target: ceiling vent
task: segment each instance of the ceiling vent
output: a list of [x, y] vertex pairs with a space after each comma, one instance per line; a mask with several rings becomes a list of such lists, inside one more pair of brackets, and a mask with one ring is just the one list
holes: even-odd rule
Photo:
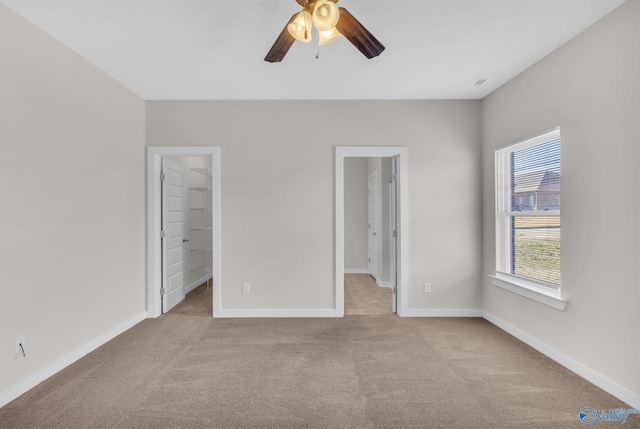
[[478, 90], [485, 85], [488, 81], [488, 79], [486, 78], [482, 78], [478, 79], [472, 84], [467, 88], [467, 90], [474, 91], [474, 90]]

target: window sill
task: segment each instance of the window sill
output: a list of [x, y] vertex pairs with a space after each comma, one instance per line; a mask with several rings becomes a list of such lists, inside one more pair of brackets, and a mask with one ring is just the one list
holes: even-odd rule
[[516, 279], [498, 274], [489, 276], [493, 285], [517, 294], [541, 303], [562, 311], [566, 309], [569, 300], [562, 299], [559, 293], [549, 290], [545, 290], [533, 284], [520, 279]]

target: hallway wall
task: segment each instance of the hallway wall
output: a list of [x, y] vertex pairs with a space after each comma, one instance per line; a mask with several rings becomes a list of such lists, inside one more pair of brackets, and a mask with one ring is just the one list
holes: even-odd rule
[[344, 166], [344, 251], [345, 258], [344, 265], [346, 272], [368, 272], [368, 242], [367, 219], [368, 210], [367, 199], [367, 178], [368, 158], [350, 157], [345, 159]]

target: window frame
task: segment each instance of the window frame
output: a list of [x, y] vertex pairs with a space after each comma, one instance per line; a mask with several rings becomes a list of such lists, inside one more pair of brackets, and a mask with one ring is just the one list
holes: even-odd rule
[[557, 210], [533, 211], [513, 211], [511, 205], [511, 193], [512, 189], [511, 176], [511, 155], [515, 152], [555, 139], [561, 139], [560, 128], [556, 128], [533, 137], [500, 148], [495, 151], [495, 213], [496, 243], [495, 247], [496, 255], [495, 275], [489, 276], [493, 285], [513, 292], [563, 311], [569, 302], [561, 297], [561, 284], [554, 284], [518, 276], [510, 273], [513, 256], [512, 242], [512, 227], [511, 223], [514, 216], [534, 217], [539, 216], [561, 216], [561, 207]]

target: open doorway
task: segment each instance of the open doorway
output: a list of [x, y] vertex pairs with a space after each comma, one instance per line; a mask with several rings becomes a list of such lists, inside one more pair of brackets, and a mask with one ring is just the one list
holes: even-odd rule
[[[396, 312], [401, 316], [406, 312], [408, 299], [407, 288], [407, 202], [406, 181], [407, 169], [406, 148], [390, 147], [336, 147], [336, 293], [336, 317], [345, 315], [345, 299], [352, 307], [347, 314], [382, 314]], [[363, 300], [354, 306], [353, 299]], [[374, 305], [371, 310], [366, 310], [369, 304]], [[354, 179], [358, 184], [352, 187]], [[382, 304], [381, 312], [377, 307]]]
[[147, 304], [149, 317], [157, 317], [182, 303], [187, 295], [208, 294], [210, 313], [215, 317], [220, 307], [220, 171], [219, 148], [205, 147], [148, 147], [147, 209], [148, 213], [148, 273]]
[[394, 286], [395, 274], [392, 270], [396, 265], [390, 260], [394, 254], [390, 248], [393, 242], [392, 237], [395, 227], [391, 222], [396, 205], [392, 200], [391, 188], [395, 183], [392, 172], [392, 165], [395, 160], [391, 157], [349, 157], [344, 160], [344, 267], [345, 315], [382, 315], [395, 313], [392, 287]]

